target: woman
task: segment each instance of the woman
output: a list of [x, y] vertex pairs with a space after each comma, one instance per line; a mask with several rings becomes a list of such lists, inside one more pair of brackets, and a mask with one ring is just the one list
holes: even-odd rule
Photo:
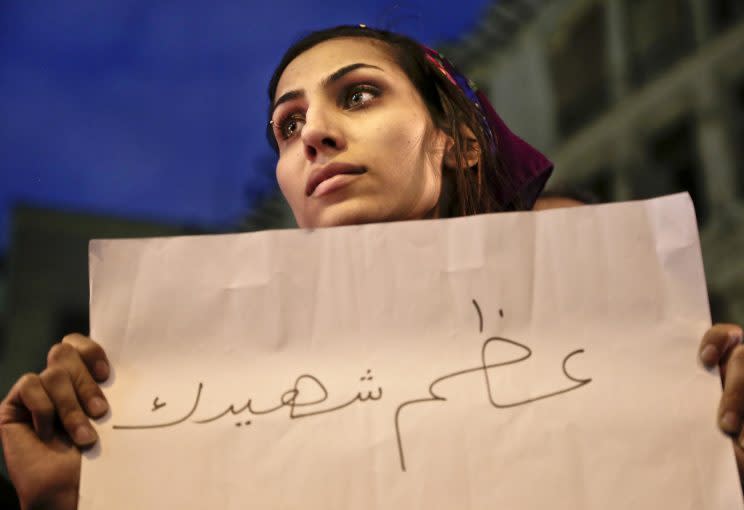
[[[318, 227], [371, 222], [430, 218], [532, 208], [552, 168], [550, 162], [507, 130], [486, 100], [438, 54], [405, 37], [360, 26], [335, 28], [311, 34], [288, 50], [271, 80], [269, 137], [278, 154], [276, 174], [281, 189], [301, 227]], [[26, 374], [15, 384], [0, 406], [0, 422], [4, 452], [10, 474], [24, 508], [76, 508], [81, 450], [98, 440], [88, 421], [107, 413], [107, 403], [97, 383], [108, 378], [109, 368], [105, 353], [92, 339], [72, 334], [50, 349], [47, 368], [39, 374]], [[700, 359], [707, 368], [722, 363], [725, 384], [718, 417], [719, 428], [736, 439], [734, 448], [740, 468], [744, 465], [744, 452], [738, 442], [744, 410], [744, 347], [740, 347], [742, 332], [738, 325], [714, 325], [701, 340]]]

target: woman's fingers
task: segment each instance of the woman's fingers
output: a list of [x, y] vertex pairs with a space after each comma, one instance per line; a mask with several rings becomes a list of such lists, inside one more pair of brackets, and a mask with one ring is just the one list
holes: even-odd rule
[[[88, 415], [95, 417], [100, 417], [109, 409], [102, 391], [89, 372], [89, 367], [83, 360], [83, 356], [77, 348], [73, 346], [73, 342], [64, 341], [55, 345], [50, 349], [47, 360], [49, 369], [60, 367], [69, 375], [76, 398], [83, 405]], [[95, 350], [92, 345], [86, 354], [90, 360], [96, 355]], [[88, 342], [95, 345], [102, 353], [102, 349], [89, 340]], [[101, 361], [99, 357], [95, 362]]]
[[0, 426], [16, 423], [32, 422], [37, 435], [43, 440], [48, 440], [52, 438], [54, 426], [55, 409], [44, 388], [38, 375], [29, 373], [21, 377], [13, 387], [6, 398], [0, 406]]
[[49, 398], [41, 382], [40, 377], [35, 374], [29, 374], [20, 380], [19, 396], [25, 407], [31, 414], [33, 424], [38, 436], [45, 441], [50, 440], [53, 435], [54, 428], [55, 410], [52, 402]]
[[109, 375], [108, 361], [102, 348], [91, 340], [81, 335], [68, 335], [63, 341], [53, 346], [48, 354], [47, 367], [41, 374], [27, 374], [18, 380], [0, 406], [0, 426], [16, 423], [31, 424], [39, 438], [50, 441], [55, 435], [55, 421], [58, 416], [65, 430], [77, 446], [89, 446], [97, 440], [97, 436], [87, 416], [100, 417], [108, 411], [108, 403], [90, 370], [94, 371], [98, 380], [105, 380]]
[[109, 363], [105, 352], [101, 346], [89, 338], [76, 333], [70, 334], [64, 337], [61, 343], [64, 345], [69, 345], [75, 348], [88, 370], [98, 382], [103, 382], [109, 377], [110, 371]]
[[61, 421], [63, 427], [77, 446], [88, 446], [96, 441], [97, 436], [79, 402], [69, 374], [65, 369], [59, 366], [53, 366], [44, 370], [39, 376], [44, 389], [52, 402]]
[[742, 330], [740, 326], [732, 324], [716, 324], [709, 329], [705, 334], [699, 348], [699, 356], [704, 366], [708, 368], [712, 368], [716, 366], [730, 354], [733, 348], [742, 343]]
[[726, 373], [721, 401], [719, 407], [719, 426], [724, 432], [733, 436], [736, 438], [740, 435], [742, 423], [742, 416], [744, 413], [744, 346], [738, 345], [732, 350], [727, 362]]
[[59, 416], [64, 428], [78, 446], [87, 446], [96, 441], [97, 437], [78, 401], [69, 375], [66, 370], [60, 367], [54, 367], [45, 369], [40, 375], [27, 374], [20, 378], [0, 407], [0, 425], [4, 425], [31, 421], [36, 432], [40, 439], [47, 441], [53, 439], [55, 418]]

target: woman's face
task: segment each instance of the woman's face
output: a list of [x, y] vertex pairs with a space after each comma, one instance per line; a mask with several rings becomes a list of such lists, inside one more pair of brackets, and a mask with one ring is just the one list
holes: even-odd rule
[[384, 43], [362, 38], [338, 38], [321, 43], [301, 54], [286, 67], [278, 83], [273, 106], [272, 125], [279, 149], [277, 179], [300, 227], [317, 227], [422, 218], [434, 215], [441, 187], [442, 157], [448, 137], [440, 130], [435, 128], [423, 101], [409, 79], [388, 54]]

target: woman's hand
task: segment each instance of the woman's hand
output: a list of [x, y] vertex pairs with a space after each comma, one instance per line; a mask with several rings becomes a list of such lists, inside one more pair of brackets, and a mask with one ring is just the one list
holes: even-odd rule
[[80, 470], [80, 449], [88, 447], [95, 443], [97, 437], [88, 417], [100, 417], [108, 411], [108, 405], [98, 383], [109, 377], [109, 366], [103, 349], [89, 338], [78, 334], [67, 336], [49, 351], [46, 369], [39, 374], [26, 374], [18, 380], [0, 405], [0, 437], [8, 470], [23, 509], [34, 508], [75, 509], [77, 504]]
[[744, 422], [744, 345], [742, 345], [742, 329], [739, 325], [727, 324], [716, 324], [706, 332], [701, 343], [699, 353], [702, 363], [708, 368], [713, 368], [719, 364], [723, 386], [723, 392], [718, 411], [718, 425], [722, 431], [733, 438], [735, 454], [741, 480], [744, 486], [744, 434], [741, 427]]

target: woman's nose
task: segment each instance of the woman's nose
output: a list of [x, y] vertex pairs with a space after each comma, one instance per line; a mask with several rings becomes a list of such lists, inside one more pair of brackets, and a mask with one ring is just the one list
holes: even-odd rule
[[305, 153], [308, 160], [313, 161], [320, 155], [331, 155], [345, 149], [345, 139], [341, 129], [339, 123], [334, 120], [332, 115], [317, 110], [313, 112], [308, 110], [306, 113], [306, 121], [301, 132], [301, 136], [305, 149]]

